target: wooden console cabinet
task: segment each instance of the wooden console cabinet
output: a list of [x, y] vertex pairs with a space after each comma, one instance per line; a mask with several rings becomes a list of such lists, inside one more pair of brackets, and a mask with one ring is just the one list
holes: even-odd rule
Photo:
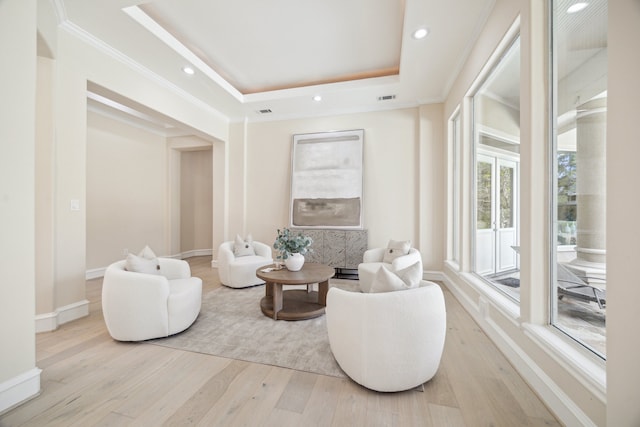
[[[311, 262], [325, 264], [335, 268], [338, 277], [344, 275], [351, 276], [355, 275], [357, 279], [357, 266], [362, 262], [364, 253], [368, 246], [368, 235], [367, 230], [347, 230], [325, 229], [296, 229], [313, 238], [312, 252], [305, 255], [306, 261]], [[343, 272], [343, 270], [350, 270], [351, 272]]]

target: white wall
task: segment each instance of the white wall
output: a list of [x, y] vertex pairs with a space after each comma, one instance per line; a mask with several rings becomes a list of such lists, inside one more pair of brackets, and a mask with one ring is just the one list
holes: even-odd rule
[[[237, 232], [251, 232], [254, 238], [271, 244], [275, 238], [277, 228], [287, 226], [289, 219], [289, 205], [292, 139], [294, 134], [339, 130], [364, 129], [364, 228], [368, 230], [370, 247], [385, 246], [389, 239], [410, 239], [415, 246], [425, 245], [424, 250], [430, 255], [426, 262], [433, 266], [442, 265], [442, 237], [421, 240], [420, 232], [419, 205], [420, 178], [419, 169], [421, 143], [442, 147], [442, 132], [435, 139], [431, 136], [423, 141], [420, 137], [420, 114], [417, 108], [284, 121], [249, 123], [246, 128], [246, 150], [247, 154], [246, 181], [246, 228]], [[439, 155], [426, 159], [427, 167], [437, 170], [443, 159]], [[425, 195], [430, 198], [428, 206], [442, 206], [441, 193]], [[425, 115], [436, 114], [437, 128], [441, 129], [440, 112], [425, 110]], [[231, 145], [241, 143], [232, 139]], [[443, 153], [439, 147], [435, 153]], [[433, 254], [440, 259], [431, 259]]]
[[[50, 323], [53, 329], [59, 324], [84, 316], [88, 313], [88, 302], [85, 297], [85, 275], [87, 268], [86, 250], [87, 236], [86, 198], [87, 120], [87, 87], [90, 82], [135, 102], [144, 107], [176, 120], [202, 135], [208, 135], [220, 142], [227, 139], [228, 120], [211, 107], [201, 103], [194, 98], [185, 98], [172, 85], [168, 85], [154, 75], [111, 55], [107, 48], [89, 39], [82, 33], [63, 23], [56, 27], [56, 32], [52, 34], [52, 27], [44, 24], [42, 35], [54, 51], [53, 77], [51, 84], [53, 121], [55, 125], [54, 142], [51, 161], [54, 165], [53, 220], [54, 239], [51, 250], [53, 262], [53, 292], [49, 292], [48, 300], [40, 301], [48, 311], [53, 306], [53, 312], [39, 314], [53, 319]], [[39, 18], [44, 21], [56, 20], [52, 10], [43, 6]], [[79, 202], [79, 210], [70, 210], [71, 200]], [[164, 247], [171, 245], [168, 239], [159, 244]], [[169, 211], [169, 205], [161, 207], [162, 213]]]
[[[54, 265], [54, 284], [55, 288], [54, 303], [57, 311], [63, 309], [69, 316], [65, 319], [59, 319], [59, 324], [88, 314], [88, 302], [85, 297], [86, 235], [86, 125], [86, 81], [81, 70], [74, 61], [76, 54], [72, 46], [59, 40], [55, 66], [56, 71], [53, 83], [53, 112], [55, 128], [53, 156], [54, 170], [54, 243], [53, 247]], [[78, 201], [79, 210], [71, 210], [71, 201]]]
[[158, 134], [90, 110], [87, 114], [87, 232], [86, 253], [89, 276], [100, 275], [103, 269], [111, 263], [124, 257], [124, 250], [137, 254], [145, 245], [149, 245], [158, 256], [174, 256], [197, 250], [210, 250], [212, 238], [212, 197], [212, 156], [211, 143], [196, 137], [179, 137], [167, 138]]
[[479, 96], [478, 117], [478, 122], [489, 130], [498, 131], [497, 137], [503, 136], [518, 141], [520, 136], [520, 114], [519, 110], [486, 95]]
[[40, 372], [35, 366], [35, 271], [35, 212], [35, 181], [34, 158], [36, 111], [36, 0], [2, 0], [0, 4], [0, 48], [5, 66], [0, 67], [0, 91], [2, 98], [0, 105], [0, 215], [0, 334], [3, 349], [0, 353], [0, 413], [39, 392], [40, 384]]
[[638, 359], [640, 352], [640, 334], [636, 331], [640, 320], [638, 305], [640, 298], [640, 287], [637, 280], [637, 265], [640, 258], [640, 228], [637, 224], [640, 210], [640, 193], [634, 188], [640, 180], [640, 169], [637, 164], [640, 157], [640, 128], [637, 121], [640, 116], [640, 85], [637, 80], [640, 73], [640, 52], [637, 43], [640, 38], [640, 2], [633, 0], [609, 1], [608, 86], [607, 142], [607, 279], [607, 426], [636, 426], [640, 425], [640, 370]]
[[123, 249], [137, 254], [145, 245], [149, 245], [157, 255], [169, 255], [166, 245], [166, 223], [168, 219], [166, 213], [168, 178], [166, 138], [94, 112], [88, 111], [87, 116], [87, 157], [86, 180], [87, 239], [86, 244], [87, 270], [102, 268], [124, 257]]
[[181, 225], [180, 238], [181, 242], [180, 253], [197, 250], [210, 250], [212, 246], [213, 196], [213, 186], [212, 149], [207, 150], [185, 151], [181, 152], [181, 160], [180, 221]]
[[416, 196], [419, 206], [416, 212], [419, 226], [419, 245], [423, 259], [423, 268], [427, 274], [426, 279], [435, 279], [440, 277], [427, 275], [430, 271], [441, 272], [446, 255], [446, 209], [447, 205], [446, 168], [446, 150], [445, 127], [442, 104], [423, 105], [419, 109], [419, 136], [420, 140], [418, 158], [419, 164], [418, 187]]
[[[224, 157], [214, 146], [215, 178], [216, 184], [225, 184], [227, 197], [222, 199], [222, 205], [226, 209], [223, 215], [214, 216], [214, 230], [223, 230], [223, 235], [214, 234], [216, 248], [222, 242], [235, 238], [236, 234], [245, 235], [253, 232], [251, 226], [247, 226], [247, 172], [247, 144], [248, 138], [247, 134], [246, 123], [232, 123], [229, 128], [229, 140], [225, 146]], [[253, 237], [260, 240], [259, 235], [254, 234]], [[224, 176], [220, 175], [223, 169], [225, 171]], [[219, 198], [220, 194], [213, 196]], [[215, 226], [218, 222], [221, 226]]]
[[54, 302], [55, 289], [54, 284], [54, 258], [53, 254], [54, 236], [54, 206], [53, 202], [54, 188], [54, 169], [53, 156], [54, 140], [53, 103], [52, 82], [55, 69], [55, 62], [48, 58], [38, 57], [37, 109], [36, 124], [35, 171], [35, 208], [36, 220], [35, 224], [36, 252], [36, 313], [49, 313], [55, 311]]
[[[229, 225], [225, 239], [233, 238], [236, 233], [243, 235], [251, 232], [254, 239], [271, 244], [275, 238], [277, 228], [288, 226], [292, 143], [294, 134], [339, 130], [364, 129], [364, 228], [368, 230], [369, 247], [387, 246], [389, 239], [403, 240], [408, 239], [422, 251], [425, 271], [440, 271], [444, 257], [445, 244], [442, 223], [444, 216], [443, 158], [444, 154], [442, 104], [417, 108], [281, 121], [234, 123], [230, 128], [229, 155]], [[223, 219], [214, 215], [214, 223]]]

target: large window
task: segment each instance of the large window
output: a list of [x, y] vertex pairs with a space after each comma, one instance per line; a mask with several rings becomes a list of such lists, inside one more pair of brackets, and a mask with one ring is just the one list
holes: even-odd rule
[[607, 0], [591, 0], [587, 3], [560, 0], [552, 2], [551, 17], [553, 104], [552, 110], [553, 148], [552, 152], [553, 174], [552, 179], [553, 221], [551, 233], [551, 323], [577, 341], [601, 356], [606, 357], [606, 249], [605, 229], [606, 207], [606, 112], [607, 90]]
[[519, 175], [520, 153], [520, 41], [518, 36], [506, 50], [473, 96], [473, 117], [475, 172], [474, 205], [474, 272], [483, 278], [491, 285], [515, 301], [520, 301], [519, 240]]

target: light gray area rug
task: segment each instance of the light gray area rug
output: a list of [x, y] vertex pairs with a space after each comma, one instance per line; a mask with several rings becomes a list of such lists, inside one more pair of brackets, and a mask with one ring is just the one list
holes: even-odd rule
[[[276, 321], [265, 316], [260, 309], [260, 301], [266, 292], [263, 285], [251, 288], [235, 289], [222, 286], [203, 295], [202, 309], [195, 323], [186, 331], [167, 338], [152, 340], [147, 342], [157, 345], [229, 358], [270, 365], [337, 377], [346, 377], [334, 358], [330, 349], [327, 332], [325, 315], [313, 319], [298, 321]], [[358, 289], [358, 281], [334, 279], [330, 281], [330, 286], [354, 291]]]

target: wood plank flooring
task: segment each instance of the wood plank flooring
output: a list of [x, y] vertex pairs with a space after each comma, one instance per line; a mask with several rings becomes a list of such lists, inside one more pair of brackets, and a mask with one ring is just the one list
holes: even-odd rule
[[[87, 298], [91, 303], [89, 316], [61, 326], [58, 330], [36, 335], [37, 366], [43, 370], [41, 395], [0, 416], [0, 426], [268, 426], [556, 426], [560, 424], [449, 292], [445, 289], [448, 329], [444, 353], [438, 374], [420, 390], [386, 394], [370, 391], [348, 380], [167, 348], [143, 343], [120, 343], [111, 339], [104, 324], [101, 309], [101, 279], [87, 281]], [[216, 270], [210, 267], [211, 257], [194, 257], [189, 260], [193, 275], [203, 278], [203, 292], [209, 292], [220, 286]]]

